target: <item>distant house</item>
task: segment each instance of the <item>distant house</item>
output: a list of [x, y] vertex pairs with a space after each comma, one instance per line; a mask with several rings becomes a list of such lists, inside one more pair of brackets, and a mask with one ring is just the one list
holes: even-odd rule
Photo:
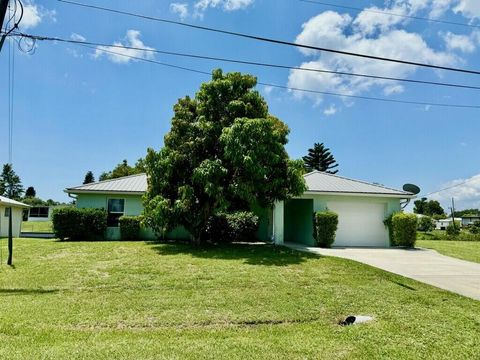
[[[451, 224], [452, 224], [452, 218], [445, 218], [447, 219], [443, 219], [437, 220], [435, 222], [435, 229], [438, 230], [446, 230], [447, 227]], [[455, 222], [461, 224], [462, 224], [462, 218], [454, 218]]]
[[[388, 215], [401, 210], [401, 201], [416, 197], [412, 193], [362, 181], [355, 180], [326, 173], [315, 171], [304, 175], [307, 191], [301, 196], [285, 201], [278, 201], [272, 209], [255, 209], [260, 224], [257, 239], [263, 241], [274, 241], [277, 245], [287, 241], [312, 246], [316, 243], [313, 237], [313, 212], [329, 209], [336, 212], [340, 217], [334, 246], [358, 246], [385, 247], [389, 246], [388, 230], [383, 222]], [[76, 197], [76, 205], [80, 208], [102, 208], [108, 211], [108, 227], [106, 237], [110, 239], [120, 239], [119, 218], [123, 215], [140, 215], [143, 211], [142, 197], [147, 189], [147, 177], [144, 173], [115, 179], [82, 185], [65, 189], [68, 194]], [[184, 228], [178, 228], [164, 236], [175, 239], [189, 239], [189, 234]], [[155, 233], [143, 228], [141, 238], [155, 238]]]
[[12, 233], [15, 238], [20, 236], [22, 221], [22, 214], [24, 209], [28, 209], [29, 206], [20, 202], [1, 196], [0, 197], [0, 237], [7, 237], [9, 232], [9, 219], [10, 207], [12, 210]]
[[471, 214], [467, 214], [463, 216], [462, 215], [461, 222], [462, 226], [467, 226], [472, 225], [476, 222], [480, 222], [480, 215]]
[[50, 221], [54, 209], [63, 206], [59, 205], [61, 206], [33, 206], [28, 209], [25, 213], [24, 217], [24, 221], [32, 221], [37, 222], [46, 221]]

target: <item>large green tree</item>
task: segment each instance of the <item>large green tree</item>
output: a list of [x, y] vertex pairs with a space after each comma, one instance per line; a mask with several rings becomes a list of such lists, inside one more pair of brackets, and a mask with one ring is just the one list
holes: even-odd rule
[[84, 179], [83, 184], [87, 184], [95, 182], [95, 178], [93, 173], [92, 171], [88, 171], [85, 175]]
[[36, 197], [36, 192], [33, 186], [30, 186], [26, 189], [25, 194], [25, 198], [32, 198]]
[[303, 159], [305, 168], [307, 172], [310, 172], [316, 170], [333, 174], [336, 174], [338, 171], [337, 166], [338, 168], [338, 164], [331, 153], [330, 149], [325, 147], [323, 143], [314, 143], [313, 148], [308, 149], [308, 154], [301, 159]]
[[20, 178], [13, 169], [12, 165], [7, 163], [3, 165], [3, 169], [0, 175], [0, 195], [2, 195], [16, 200], [20, 200], [24, 191]]
[[106, 180], [113, 179], [125, 176], [133, 175], [145, 172], [144, 159], [141, 158], [136, 162], [134, 166], [129, 165], [127, 160], [125, 159], [120, 163], [115, 166], [114, 169], [108, 172], [104, 172], [100, 175], [99, 180], [102, 181]]
[[158, 232], [166, 232], [181, 224], [191, 233], [193, 242], [200, 245], [208, 222], [215, 213], [226, 211], [249, 210], [255, 205], [267, 207], [272, 205], [275, 200], [283, 200], [302, 193], [305, 189], [302, 161], [290, 160], [284, 147], [287, 142], [288, 128], [284, 123], [269, 114], [266, 102], [255, 89], [256, 77], [236, 73], [223, 74], [221, 70], [214, 70], [211, 82], [203, 83], [195, 98], [186, 97], [179, 100], [175, 106], [170, 133], [165, 136], [163, 148], [157, 152], [149, 148], [145, 163], [149, 184], [144, 200], [145, 210], [145, 222]]
[[420, 200], [416, 200], [414, 203], [414, 210], [413, 208], [414, 213], [419, 214], [430, 216], [439, 215], [444, 215], [445, 213], [444, 209], [442, 207], [439, 202], [435, 200], [431, 200], [427, 201], [427, 198], [421, 198]]

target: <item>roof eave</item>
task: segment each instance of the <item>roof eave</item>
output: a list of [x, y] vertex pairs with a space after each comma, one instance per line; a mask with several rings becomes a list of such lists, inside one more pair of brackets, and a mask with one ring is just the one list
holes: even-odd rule
[[72, 194], [101, 194], [122, 195], [142, 195], [146, 192], [144, 191], [117, 191], [97, 190], [88, 190], [72, 189], [68, 189], [68, 188], [64, 190], [65, 193]]
[[351, 196], [356, 196], [361, 197], [359, 196], [380, 197], [396, 198], [405, 199], [413, 199], [417, 196], [412, 194], [411, 195], [407, 194], [391, 194], [381, 193], [359, 192], [350, 192], [330, 191], [332, 192], [325, 191], [321, 191], [307, 190], [303, 195], [328, 195]]

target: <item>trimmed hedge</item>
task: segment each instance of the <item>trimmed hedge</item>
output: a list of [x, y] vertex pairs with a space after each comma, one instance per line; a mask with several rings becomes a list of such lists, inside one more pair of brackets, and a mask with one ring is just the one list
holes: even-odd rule
[[68, 239], [73, 240], [104, 240], [104, 234], [107, 228], [107, 212], [103, 209], [98, 209], [66, 207], [64, 208], [54, 209], [52, 215], [53, 231], [56, 237], [62, 240]]
[[242, 241], [255, 241], [255, 234], [258, 229], [259, 223], [259, 218], [251, 212], [245, 211], [237, 211], [239, 212], [225, 213], [220, 213], [213, 216], [209, 221], [207, 226], [206, 235], [210, 241], [217, 243], [226, 243]]
[[400, 246], [411, 247], [415, 246], [417, 226], [417, 219], [416, 215], [412, 214], [403, 213], [399, 212], [400, 213], [395, 213], [392, 217], [393, 241], [393, 245]]
[[318, 246], [323, 247], [331, 247], [335, 239], [335, 235], [337, 230], [338, 224], [338, 215], [334, 212], [326, 210], [328, 211], [323, 211], [314, 213], [314, 225], [313, 234]]
[[134, 240], [138, 239], [140, 231], [141, 225], [141, 220], [142, 220], [141, 216], [121, 216], [119, 219], [120, 231], [122, 240]]

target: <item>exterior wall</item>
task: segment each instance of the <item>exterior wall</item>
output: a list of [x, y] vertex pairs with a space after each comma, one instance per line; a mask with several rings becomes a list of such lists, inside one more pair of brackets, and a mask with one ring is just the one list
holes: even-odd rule
[[[142, 195], [104, 194], [78, 194], [76, 204], [77, 208], [100, 208], [107, 209], [107, 203], [108, 199], [125, 199], [124, 215], [129, 216], [134, 216], [141, 215], [143, 211]], [[187, 240], [191, 237], [187, 230], [182, 227], [178, 227], [163, 237], [167, 239], [178, 240]], [[113, 240], [119, 240], [121, 236], [119, 227], [108, 227], [105, 235], [106, 239]], [[159, 238], [152, 229], [146, 228], [142, 228], [139, 237], [145, 240], [155, 240]]]
[[[293, 199], [285, 202], [284, 215], [284, 241], [291, 242], [295, 242], [310, 246], [315, 246], [315, 241], [313, 237], [313, 199]], [[298, 231], [298, 229], [302, 229], [302, 231]]]
[[[12, 219], [13, 237], [19, 237], [20, 235], [22, 220], [22, 215], [23, 209], [14, 207], [12, 210]], [[9, 222], [9, 218], [5, 216], [5, 206], [0, 206], [0, 237], [8, 237]]]
[[[284, 241], [292, 241], [292, 235], [285, 225], [288, 227], [293, 223], [299, 223], [300, 220], [296, 219], [298, 216], [308, 216], [311, 220], [313, 217], [313, 212], [328, 210], [328, 202], [355, 202], [378, 203], [385, 205], [385, 218], [392, 213], [401, 211], [400, 198], [365, 196], [335, 195], [313, 194], [305, 194], [295, 199], [309, 199], [313, 201], [313, 209], [309, 216], [302, 210], [302, 215], [300, 215], [299, 210], [294, 208], [288, 209], [291, 205], [288, 203], [279, 202], [274, 209], [274, 226], [275, 230], [274, 235], [276, 244], [283, 244]], [[295, 241], [303, 243], [307, 245], [314, 245], [313, 232], [313, 220], [311, 224], [305, 219], [300, 231], [297, 226], [295, 230], [297, 239]], [[295, 219], [290, 219], [292, 215]]]

